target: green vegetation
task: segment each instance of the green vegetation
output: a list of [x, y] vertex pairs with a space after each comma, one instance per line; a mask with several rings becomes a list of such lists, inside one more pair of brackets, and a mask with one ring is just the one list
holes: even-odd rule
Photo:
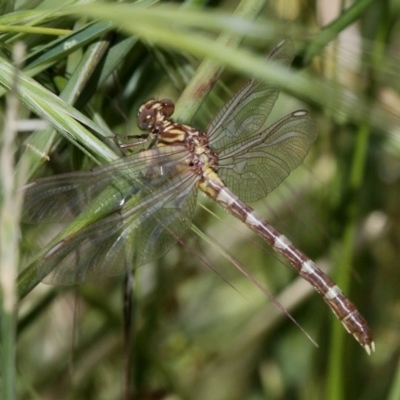
[[[1, 211], [0, 216], [1, 350], [1, 399], [163, 399], [257, 400], [262, 399], [398, 399], [400, 395], [400, 263], [400, 157], [399, 2], [360, 0], [337, 14], [317, 0], [231, 3], [157, 3], [145, 1], [134, 3], [67, 1], [20, 1], [0, 1], [0, 98], [1, 144], [0, 175]], [[19, 225], [21, 181], [86, 169], [122, 157], [114, 136], [125, 142], [127, 136], [141, 133], [136, 126], [136, 114], [140, 104], [152, 97], [173, 99], [177, 105], [174, 118], [204, 129], [218, 110], [250, 76], [280, 84], [283, 91], [268, 123], [296, 109], [309, 109], [319, 125], [319, 136], [304, 164], [275, 191], [253, 207], [331, 275], [366, 317], [374, 334], [377, 351], [371, 357], [349, 336], [321, 299], [290, 267], [236, 220], [201, 195], [192, 228], [165, 257], [133, 271], [133, 305], [130, 344], [124, 340], [123, 299], [123, 275], [72, 287], [43, 286], [35, 269], [22, 272], [61, 228], [47, 224]], [[290, 72], [276, 70], [265, 64], [265, 54], [286, 36], [294, 40], [299, 53]], [[284, 313], [236, 269], [234, 261], [247, 268], [320, 346], [316, 347]], [[21, 120], [29, 121], [28, 128], [21, 129]]]

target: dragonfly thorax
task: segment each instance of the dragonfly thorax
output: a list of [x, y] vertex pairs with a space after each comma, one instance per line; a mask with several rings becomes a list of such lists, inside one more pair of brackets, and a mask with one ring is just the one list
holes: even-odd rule
[[187, 125], [175, 122], [169, 118], [172, 114], [174, 110], [174, 103], [168, 99], [150, 100], [143, 104], [139, 109], [137, 119], [138, 127], [157, 136], [157, 146], [163, 146], [180, 145], [186, 148], [191, 155], [186, 162], [196, 174], [201, 175], [208, 168], [213, 168], [217, 165], [218, 157], [211, 149], [208, 144], [208, 136], [194, 127]]

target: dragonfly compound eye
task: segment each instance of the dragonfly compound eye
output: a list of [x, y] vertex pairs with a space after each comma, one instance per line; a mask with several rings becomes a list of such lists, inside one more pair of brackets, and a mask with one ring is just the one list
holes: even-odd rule
[[162, 114], [167, 118], [171, 116], [173, 114], [175, 107], [175, 106], [172, 100], [168, 99], [163, 99], [158, 102], [160, 103], [162, 108], [161, 109]]
[[151, 108], [149, 109], [145, 108], [142, 106], [139, 110], [139, 112], [137, 118], [137, 124], [140, 129], [146, 131], [151, 131], [153, 128], [156, 121], [156, 117], [157, 113], [155, 109]]

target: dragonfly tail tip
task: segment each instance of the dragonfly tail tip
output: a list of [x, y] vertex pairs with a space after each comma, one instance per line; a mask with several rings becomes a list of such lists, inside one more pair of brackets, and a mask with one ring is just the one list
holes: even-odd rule
[[366, 351], [368, 355], [371, 355], [371, 353], [375, 352], [375, 344], [372, 340], [372, 342], [368, 344], [366, 344], [363, 346]]

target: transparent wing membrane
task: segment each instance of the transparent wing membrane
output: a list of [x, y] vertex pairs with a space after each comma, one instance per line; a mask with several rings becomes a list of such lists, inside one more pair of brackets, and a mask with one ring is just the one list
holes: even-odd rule
[[[226, 185], [242, 200], [246, 202], [254, 202], [264, 197], [278, 186], [303, 160], [317, 136], [317, 128], [315, 123], [308, 113], [301, 111], [295, 112], [283, 118], [268, 128], [263, 127], [279, 95], [279, 90], [278, 86], [252, 80], [237, 93], [217, 115], [208, 128], [211, 148], [218, 153], [218, 160], [217, 172]], [[266, 61], [276, 63], [288, 69], [296, 53], [292, 42], [285, 41], [272, 51]]]
[[[210, 124], [207, 130], [208, 135], [210, 139], [210, 147], [217, 152], [221, 151], [228, 146], [233, 146], [247, 138], [255, 136], [265, 123], [279, 95], [280, 89], [277, 85], [269, 84], [252, 79], [219, 111], [214, 119]], [[283, 68], [288, 69], [293, 60], [295, 53], [295, 49], [292, 41], [284, 41], [273, 50], [267, 58], [267, 62], [272, 63], [277, 63]]]
[[270, 127], [261, 132], [255, 137], [246, 139], [231, 146], [228, 146], [219, 153], [218, 174], [227, 186], [244, 202], [254, 202], [264, 197], [278, 186], [289, 174], [293, 170], [301, 164], [317, 136], [317, 130], [316, 123], [306, 111], [297, 111], [283, 118]]
[[41, 261], [36, 268], [43, 268], [45, 263], [50, 263], [57, 267], [45, 279], [45, 283], [60, 284], [71, 284], [102, 279], [108, 276], [124, 273], [128, 262], [130, 269], [135, 268], [160, 257], [165, 254], [186, 231], [190, 226], [196, 203], [197, 188], [194, 186], [197, 179], [193, 174], [182, 174], [176, 176], [160, 187], [154, 192], [143, 194], [139, 199], [129, 202], [119, 211], [97, 221], [71, 235], [55, 245]]
[[24, 189], [25, 197], [22, 221], [28, 223], [70, 222], [96, 199], [97, 204], [109, 209], [110, 213], [122, 208], [124, 203], [138, 191], [152, 191], [178, 173], [178, 167], [187, 157], [187, 151], [181, 147], [170, 146], [169, 148], [156, 148], [128, 156], [110, 163], [85, 172], [69, 173], [41, 179], [30, 183]]

